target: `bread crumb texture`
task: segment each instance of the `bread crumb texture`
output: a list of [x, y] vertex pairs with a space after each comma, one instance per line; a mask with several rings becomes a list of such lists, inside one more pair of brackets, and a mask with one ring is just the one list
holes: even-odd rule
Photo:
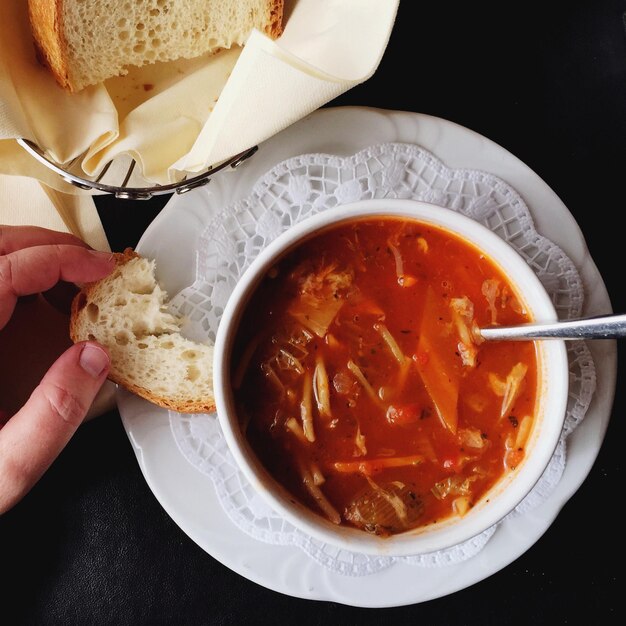
[[128, 65], [142, 66], [149, 63], [195, 57], [245, 43], [253, 27], [276, 39], [282, 32], [283, 0], [40, 0], [60, 3], [57, 37], [65, 51], [68, 85], [74, 92], [113, 76], [126, 74]]
[[128, 250], [123, 254], [116, 254], [117, 267], [108, 277], [85, 286], [73, 301], [70, 329], [70, 335], [73, 341], [95, 340], [108, 348], [111, 358], [110, 379], [142, 397], [160, 406], [185, 413], [211, 412], [215, 410], [213, 391], [213, 346], [189, 340], [180, 334], [182, 320], [167, 311], [167, 294], [158, 284], [155, 277], [155, 262]]

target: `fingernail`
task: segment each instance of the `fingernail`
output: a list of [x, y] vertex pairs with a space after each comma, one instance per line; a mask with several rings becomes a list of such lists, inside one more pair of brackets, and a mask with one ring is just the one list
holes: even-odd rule
[[93, 250], [88, 250], [89, 254], [90, 254], [100, 259], [104, 259], [108, 261], [112, 261], [114, 259], [114, 255], [112, 253], [103, 251]]
[[79, 363], [83, 370], [85, 371], [94, 378], [99, 378], [104, 371], [109, 367], [109, 355], [101, 348], [92, 344], [85, 344], [80, 354]]

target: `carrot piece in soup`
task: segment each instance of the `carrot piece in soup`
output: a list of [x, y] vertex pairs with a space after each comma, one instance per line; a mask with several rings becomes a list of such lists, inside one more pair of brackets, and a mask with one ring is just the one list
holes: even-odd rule
[[370, 459], [355, 461], [338, 461], [334, 463], [332, 467], [337, 471], [341, 473], [361, 473], [367, 475], [373, 474], [389, 468], [409, 466], [421, 464], [424, 460], [423, 455], [419, 454], [400, 457], [387, 457]]

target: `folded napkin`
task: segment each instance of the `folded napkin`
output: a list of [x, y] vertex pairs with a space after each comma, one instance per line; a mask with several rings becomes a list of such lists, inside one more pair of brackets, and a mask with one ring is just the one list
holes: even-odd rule
[[[0, 408], [10, 414], [22, 406], [51, 364], [71, 343], [69, 336], [69, 315], [58, 310], [42, 297], [21, 299], [8, 325], [0, 331], [0, 378], [1, 382]], [[71, 196], [49, 188], [32, 178], [0, 174], [0, 225], [34, 225], [75, 234], [96, 249], [111, 250], [92, 198], [88, 196]], [[115, 407], [115, 386], [107, 381], [89, 411], [88, 417], [99, 415]]]
[[64, 164], [79, 156], [84, 173], [95, 176], [110, 161], [128, 155], [137, 160], [143, 177], [150, 183], [165, 184], [204, 170], [265, 140], [371, 76], [379, 65], [391, 32], [399, 0], [337, 0], [321, 3], [314, 0], [286, 0], [283, 35], [275, 41], [254, 30], [243, 48], [230, 49], [211, 56], [132, 69], [128, 76], [115, 78], [75, 94], [66, 93], [36, 61], [24, 0], [5, 0], [0, 5], [0, 172], [32, 176], [67, 191], [66, 183], [26, 154], [14, 140], [20, 136], [38, 143], [56, 162]]

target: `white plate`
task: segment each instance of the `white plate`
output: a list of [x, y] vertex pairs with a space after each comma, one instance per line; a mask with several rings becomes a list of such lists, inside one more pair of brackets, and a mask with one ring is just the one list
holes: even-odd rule
[[[422, 602], [461, 590], [499, 571], [529, 549], [542, 535], [587, 476], [597, 456], [608, 424], [616, 384], [617, 354], [615, 341], [589, 342], [598, 378], [596, 394], [585, 418], [568, 440], [568, 462], [563, 476], [550, 498], [530, 513], [504, 521], [480, 554], [460, 564], [430, 569], [399, 563], [370, 576], [350, 577], [328, 571], [297, 548], [265, 544], [249, 537], [230, 522], [223, 510], [210, 479], [195, 469], [179, 452], [169, 426], [168, 413], [122, 390], [117, 395], [119, 410], [146, 481], [165, 510], [188, 536], [219, 562], [248, 579], [270, 589], [296, 597], [332, 601], [360, 607], [390, 607]], [[321, 109], [265, 142], [254, 156], [236, 170], [216, 176], [207, 188], [172, 198], [144, 234], [136, 249], [157, 261], [159, 278], [171, 295], [192, 283], [195, 269], [194, 251], [196, 238], [213, 212], [249, 194], [255, 181], [278, 162], [298, 154], [320, 152], [348, 156], [372, 144], [391, 142], [415, 143], [436, 155], [449, 167], [485, 170], [503, 179], [520, 193], [533, 215], [537, 231], [559, 245], [579, 269], [585, 289], [584, 316], [612, 312], [609, 297], [575, 220], [553, 191], [523, 163], [495, 143], [467, 129], [441, 119], [419, 114], [354, 107]]]

